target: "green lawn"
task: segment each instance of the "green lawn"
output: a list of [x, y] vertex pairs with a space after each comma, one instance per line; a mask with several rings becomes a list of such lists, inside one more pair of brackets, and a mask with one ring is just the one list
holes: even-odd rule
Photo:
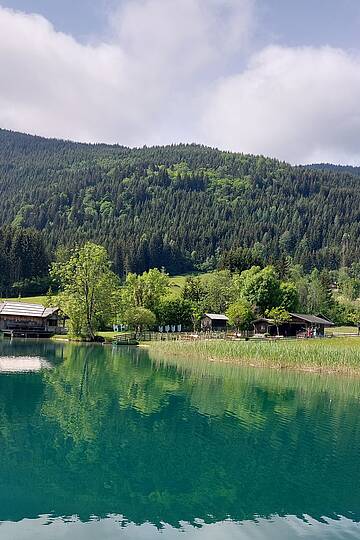
[[101, 331], [96, 333], [97, 335], [105, 338], [107, 342], [108, 341], [112, 341], [113, 340], [115, 336], [116, 336], [121, 334], [125, 332], [121, 332], [105, 331]]
[[326, 333], [327, 335], [338, 334], [355, 334], [359, 333], [357, 327], [353, 326], [338, 326], [340, 327], [335, 327], [326, 329]]

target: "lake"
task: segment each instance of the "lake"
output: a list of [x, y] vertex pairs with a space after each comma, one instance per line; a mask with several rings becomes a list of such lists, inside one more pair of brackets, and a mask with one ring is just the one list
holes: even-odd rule
[[360, 533], [360, 379], [233, 366], [150, 356], [146, 349], [61, 343], [0, 340], [0, 540], [60, 539], [89, 540], [136, 539], [276, 540], [309, 539], [359, 539]]

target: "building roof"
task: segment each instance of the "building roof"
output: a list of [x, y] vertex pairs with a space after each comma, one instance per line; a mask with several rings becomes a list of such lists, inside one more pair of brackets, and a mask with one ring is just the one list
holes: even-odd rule
[[19, 316], [41, 318], [45, 319], [58, 312], [60, 308], [47, 308], [43, 305], [18, 302], [12, 302], [7, 301], [0, 303], [0, 316]]
[[218, 320], [227, 321], [229, 320], [228, 317], [222, 314], [205, 313], [204, 316], [207, 317], [212, 320]]
[[[303, 321], [314, 324], [320, 324], [326, 326], [334, 326], [334, 323], [328, 319], [317, 316], [306, 314], [288, 313], [292, 317], [303, 320]], [[253, 325], [255, 323], [262, 322], [266, 322], [270, 324], [275, 324], [273, 319], [262, 317], [264, 318], [259, 318], [253, 321]], [[289, 321], [290, 323], [295, 321]]]
[[331, 323], [333, 322], [329, 319], [329, 318], [325, 316], [321, 313], [318, 313], [316, 316], [319, 318], [321, 318]]
[[307, 322], [315, 324], [319, 324], [329, 326], [334, 326], [334, 323], [328, 319], [327, 319], [317, 316], [306, 314], [304, 314], [290, 313], [291, 316], [301, 319]]

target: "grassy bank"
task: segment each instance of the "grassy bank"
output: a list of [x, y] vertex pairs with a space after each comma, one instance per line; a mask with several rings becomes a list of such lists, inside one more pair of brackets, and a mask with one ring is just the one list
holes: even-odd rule
[[173, 356], [191, 359], [205, 359], [209, 361], [215, 361], [265, 367], [294, 369], [308, 371], [350, 373], [360, 375], [360, 338], [346, 338], [341, 338], [310, 340], [276, 341], [240, 341], [236, 342], [217, 340], [187, 342], [175, 341], [153, 342], [149, 344], [150, 350], [157, 355]]

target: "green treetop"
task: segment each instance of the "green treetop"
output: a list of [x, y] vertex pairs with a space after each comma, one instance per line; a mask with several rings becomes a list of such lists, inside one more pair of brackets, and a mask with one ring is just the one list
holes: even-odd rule
[[260, 313], [265, 313], [265, 311], [275, 306], [279, 306], [281, 302], [281, 298], [280, 281], [274, 267], [272, 266], [268, 266], [262, 269], [256, 265], [248, 270], [243, 271], [237, 278], [236, 281], [237, 294], [241, 297], [247, 300], [250, 304], [255, 306]]
[[250, 303], [243, 299], [240, 299], [234, 303], [230, 305], [226, 312], [229, 319], [230, 324], [236, 327], [237, 330], [246, 330], [249, 328], [250, 324], [254, 317], [254, 314]]
[[269, 318], [273, 320], [276, 326], [277, 330], [277, 335], [279, 335], [279, 326], [291, 320], [291, 317], [289, 313], [282, 307], [274, 307], [266, 313]]
[[128, 273], [122, 293], [122, 301], [125, 311], [129, 306], [138, 307], [143, 307], [154, 312], [157, 310], [163, 298], [167, 295], [169, 288], [169, 276], [162, 270], [154, 268], [139, 275]]
[[124, 318], [125, 322], [131, 327], [135, 329], [139, 334], [146, 327], [155, 325], [156, 321], [156, 317], [154, 313], [150, 310], [146, 308], [142, 307], [138, 307], [130, 306], [125, 313]]
[[205, 295], [205, 291], [202, 283], [199, 277], [188, 276], [185, 281], [185, 283], [182, 292], [182, 296], [184, 300], [189, 300], [197, 303], [202, 301]]
[[70, 330], [73, 335], [82, 336], [94, 341], [96, 331], [103, 325], [112, 321], [114, 317], [118, 298], [119, 284], [118, 278], [111, 270], [111, 264], [105, 248], [88, 241], [84, 246], [74, 249], [68, 261], [52, 264], [51, 275], [59, 281], [60, 285], [59, 303], [61, 308], [70, 319]]

